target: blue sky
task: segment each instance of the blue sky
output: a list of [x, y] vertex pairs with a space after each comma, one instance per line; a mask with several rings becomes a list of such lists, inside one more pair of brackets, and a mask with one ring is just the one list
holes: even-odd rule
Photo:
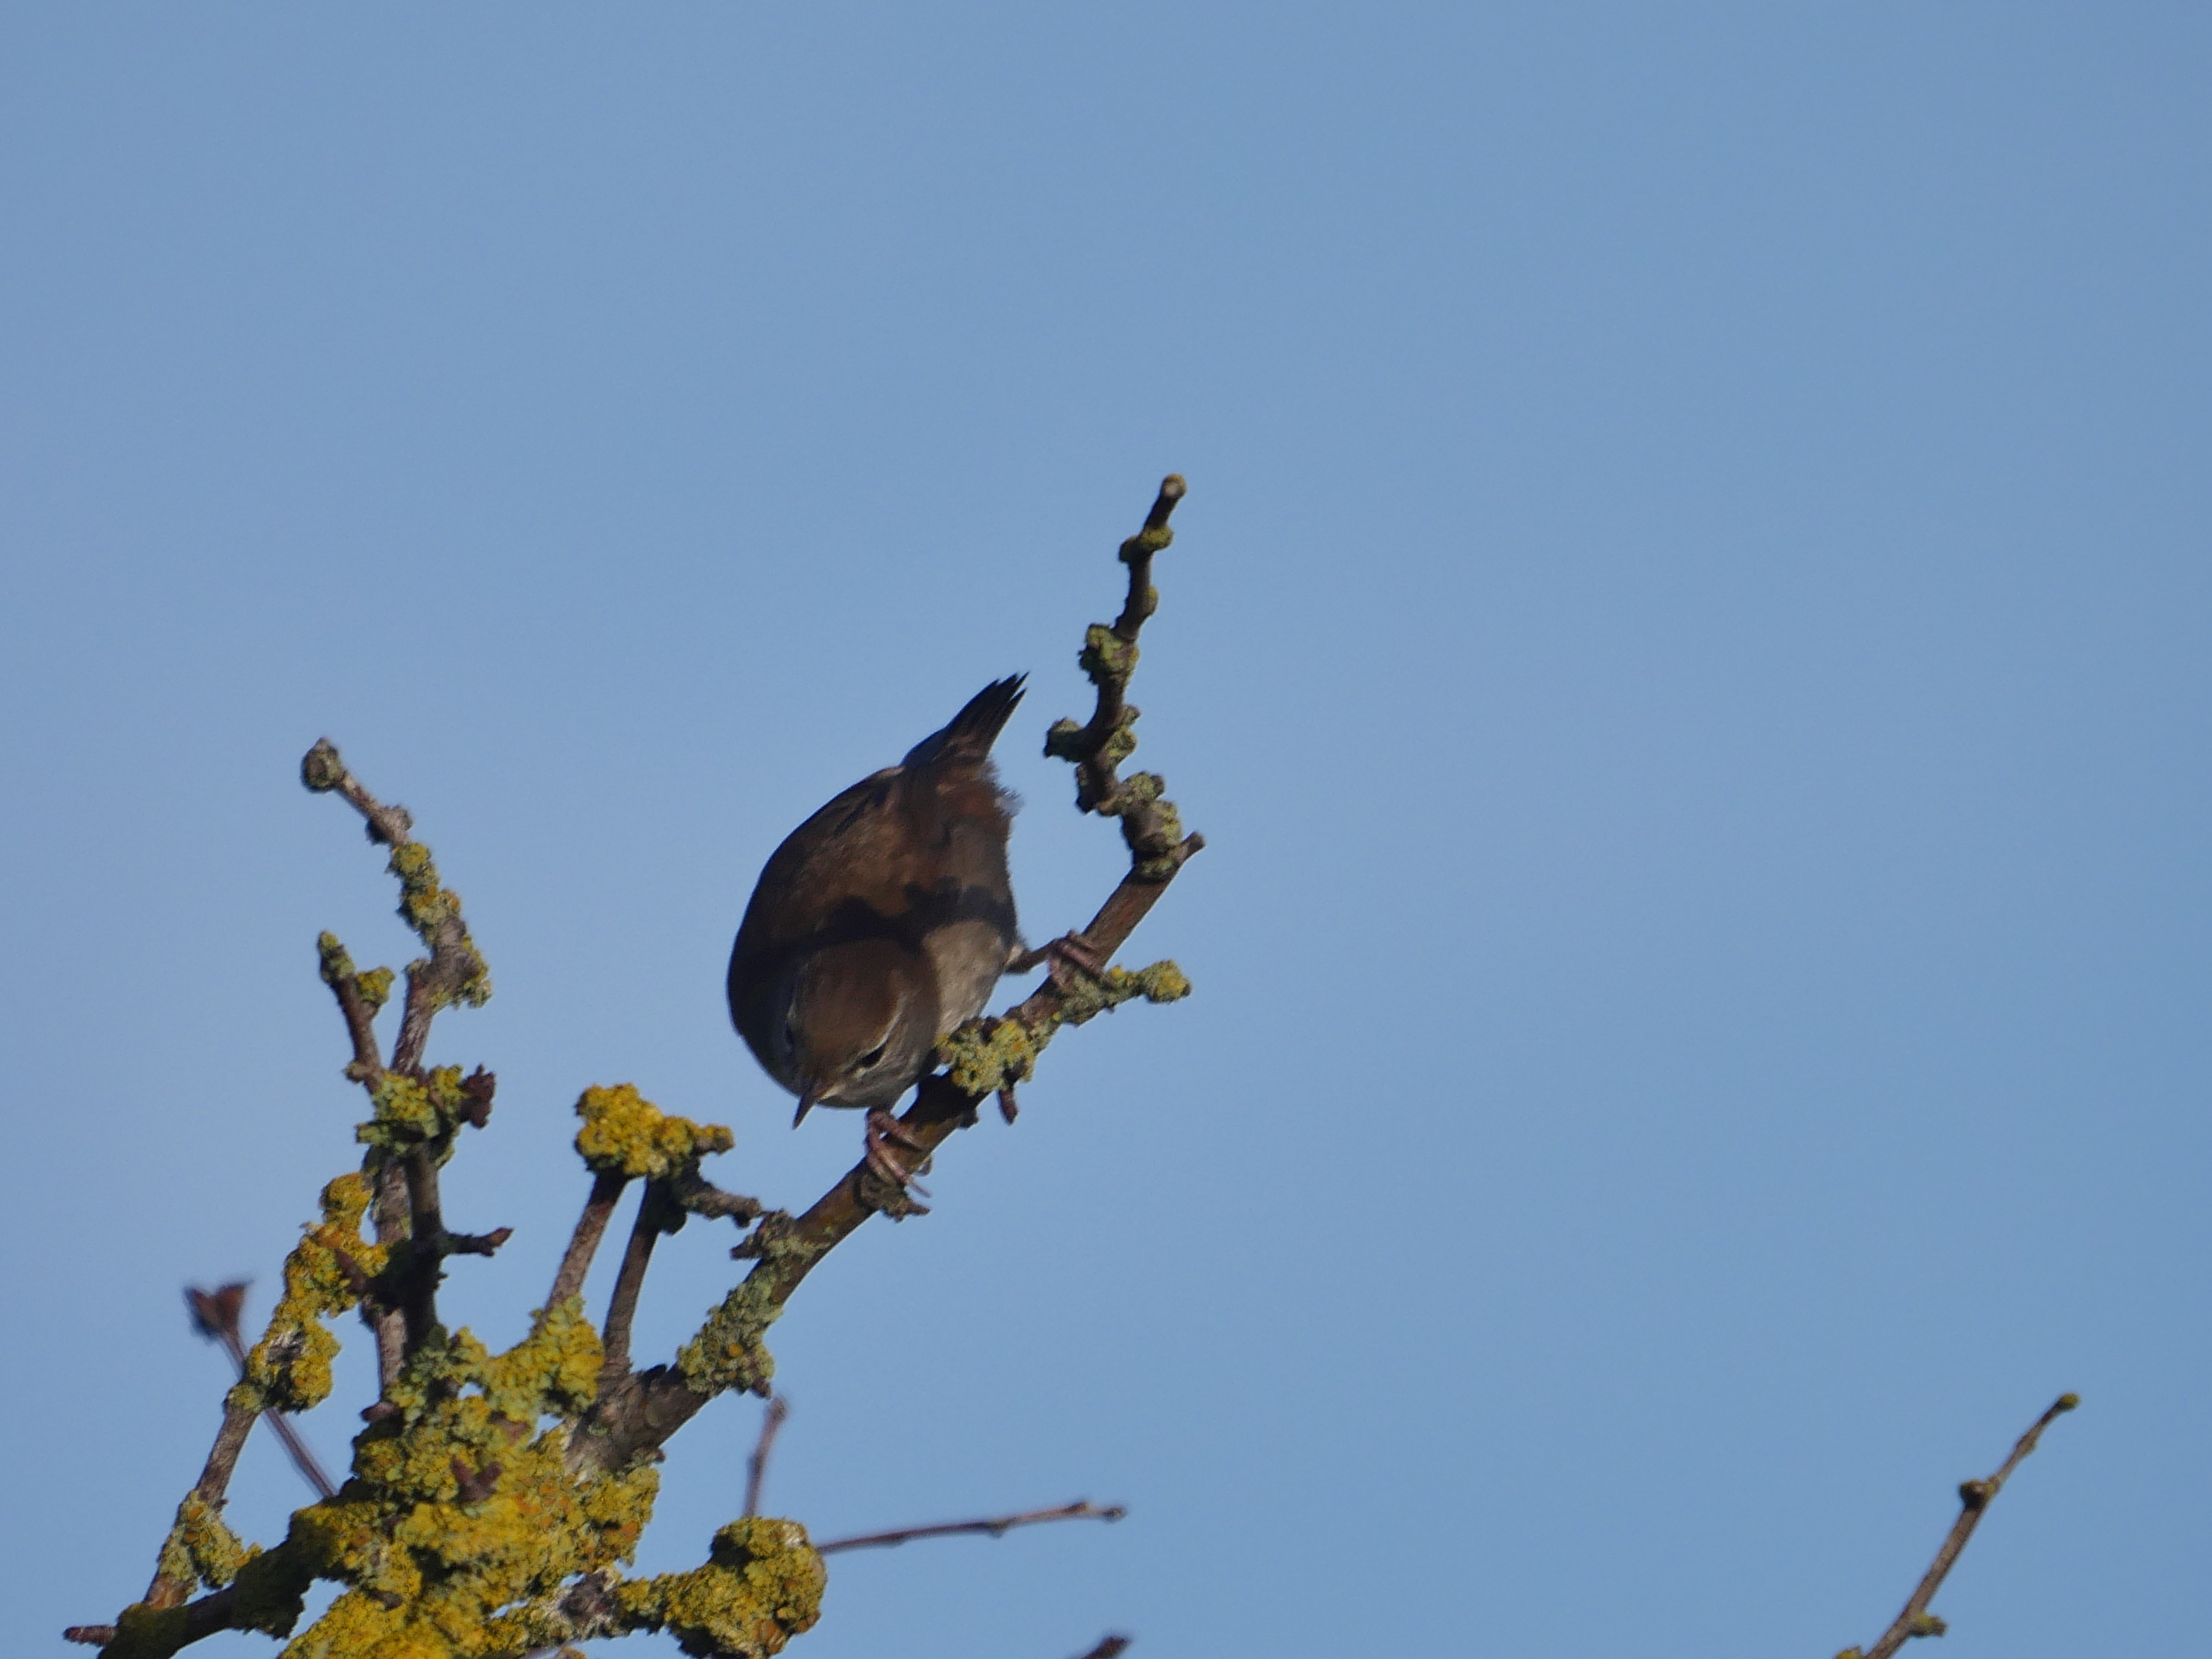
[[[1014, 1129], [988, 1121], [939, 1159], [933, 1215], [866, 1229], [809, 1283], [774, 1337], [793, 1407], [768, 1498], [823, 1535], [1093, 1497], [1130, 1520], [840, 1559], [810, 1655], [1056, 1658], [1122, 1628], [1139, 1654], [1828, 1655], [1887, 1623], [1977, 1475], [2061, 1389], [2084, 1396], [1996, 1505], [1943, 1596], [1947, 1658], [2193, 1651], [2212, 1617], [2207, 1131], [2208, 137], [2212, 32], [2200, 8], [2148, 5], [300, 8], [9, 7], [0, 17], [0, 829], [11, 946], [0, 959], [15, 1196], [3, 1214], [19, 1646], [132, 1597], [213, 1430], [224, 1364], [185, 1331], [179, 1287], [250, 1274], [258, 1308], [359, 1116], [313, 945], [331, 927], [365, 963], [407, 959], [386, 877], [343, 807], [299, 790], [297, 757], [326, 732], [373, 787], [411, 806], [493, 965], [496, 1000], [442, 1024], [432, 1056], [498, 1071], [499, 1112], [450, 1173], [454, 1224], [517, 1229], [499, 1258], [456, 1267], [447, 1316], [513, 1340], [583, 1197], [568, 1108], [584, 1085], [631, 1080], [665, 1107], [735, 1127], [722, 1182], [798, 1206], [850, 1164], [857, 1127], [789, 1115], [722, 1015], [721, 961], [760, 861], [799, 817], [1011, 670], [1035, 675], [1006, 747], [1023, 914], [1038, 938], [1087, 916], [1120, 853], [1037, 748], [1046, 723], [1085, 706], [1074, 648], [1116, 601], [1114, 551], [1170, 469], [1191, 479], [1138, 683], [1144, 750], [1209, 845], [1135, 941], [1191, 973], [1192, 1001], [1123, 1012], [1055, 1045]], [[646, 1568], [688, 1565], [738, 1504], [758, 1407], [725, 1400], [677, 1440]], [[720, 1237], [696, 1226], [661, 1250], [637, 1346], [665, 1354], [731, 1280]], [[301, 1494], [260, 1436], [234, 1490], [240, 1530], [271, 1540]], [[338, 1461], [363, 1387], [302, 1425]]]

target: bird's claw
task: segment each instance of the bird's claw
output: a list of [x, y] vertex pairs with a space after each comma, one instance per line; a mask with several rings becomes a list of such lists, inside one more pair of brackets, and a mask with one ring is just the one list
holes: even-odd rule
[[1109, 953], [1102, 952], [1079, 932], [1069, 932], [1038, 948], [1020, 952], [1010, 963], [1009, 972], [1026, 973], [1041, 965], [1048, 965], [1051, 983], [1064, 993], [1073, 988], [1071, 977], [1079, 975], [1096, 981], [1103, 975], [1108, 965]]
[[[928, 1206], [915, 1201], [914, 1194], [927, 1197], [930, 1194], [915, 1178], [927, 1170], [931, 1162], [925, 1145], [912, 1136], [887, 1109], [875, 1108], [869, 1111], [864, 1133], [864, 1166], [887, 1188], [887, 1200], [875, 1205], [897, 1219], [907, 1214], [928, 1214]], [[890, 1149], [894, 1144], [926, 1154], [910, 1167], [901, 1162]]]

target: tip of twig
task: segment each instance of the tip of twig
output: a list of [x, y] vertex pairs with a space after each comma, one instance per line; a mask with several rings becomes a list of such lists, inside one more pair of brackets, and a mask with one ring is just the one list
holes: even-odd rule
[[1181, 474], [1170, 474], [1163, 481], [1154, 503], [1148, 514], [1145, 528], [1149, 531], [1156, 531], [1164, 527], [1175, 507], [1187, 493], [1187, 484]]
[[449, 1233], [444, 1236], [444, 1249], [447, 1254], [491, 1256], [513, 1237], [514, 1230], [511, 1226], [502, 1226], [487, 1234], [478, 1235]]
[[459, 1086], [467, 1103], [462, 1109], [462, 1114], [473, 1127], [481, 1129], [488, 1125], [496, 1087], [496, 1075], [479, 1065]]
[[2081, 1402], [2078, 1394], [2069, 1392], [2063, 1395], [2055, 1401], [2051, 1410], [2052, 1416], [2077, 1409]]
[[104, 1647], [113, 1642], [118, 1634], [117, 1626], [110, 1625], [69, 1626], [62, 1632], [64, 1640], [74, 1644]]
[[344, 768], [337, 748], [328, 737], [319, 738], [303, 757], [301, 768], [301, 782], [309, 791], [325, 793], [337, 788], [344, 775]]

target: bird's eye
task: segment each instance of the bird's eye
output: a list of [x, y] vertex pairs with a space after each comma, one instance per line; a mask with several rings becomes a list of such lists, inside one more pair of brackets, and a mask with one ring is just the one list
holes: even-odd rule
[[880, 1062], [885, 1052], [886, 1044], [880, 1044], [858, 1057], [856, 1069], [864, 1070], [872, 1068]]

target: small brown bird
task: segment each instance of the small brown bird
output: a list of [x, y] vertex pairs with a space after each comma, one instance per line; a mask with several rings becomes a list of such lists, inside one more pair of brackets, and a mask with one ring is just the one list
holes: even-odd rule
[[816, 1105], [868, 1109], [867, 1160], [902, 1187], [911, 1174], [885, 1151], [884, 1141], [902, 1139], [887, 1109], [928, 1070], [936, 1042], [981, 1012], [999, 977], [1042, 958], [1022, 949], [1006, 852], [1015, 799], [1000, 785], [989, 751], [1023, 695], [1024, 675], [987, 685], [942, 729], [914, 747], [902, 760], [843, 791], [793, 831], [766, 863], [733, 945], [726, 986], [732, 1020], [763, 1067], [799, 1099], [794, 1124]]

